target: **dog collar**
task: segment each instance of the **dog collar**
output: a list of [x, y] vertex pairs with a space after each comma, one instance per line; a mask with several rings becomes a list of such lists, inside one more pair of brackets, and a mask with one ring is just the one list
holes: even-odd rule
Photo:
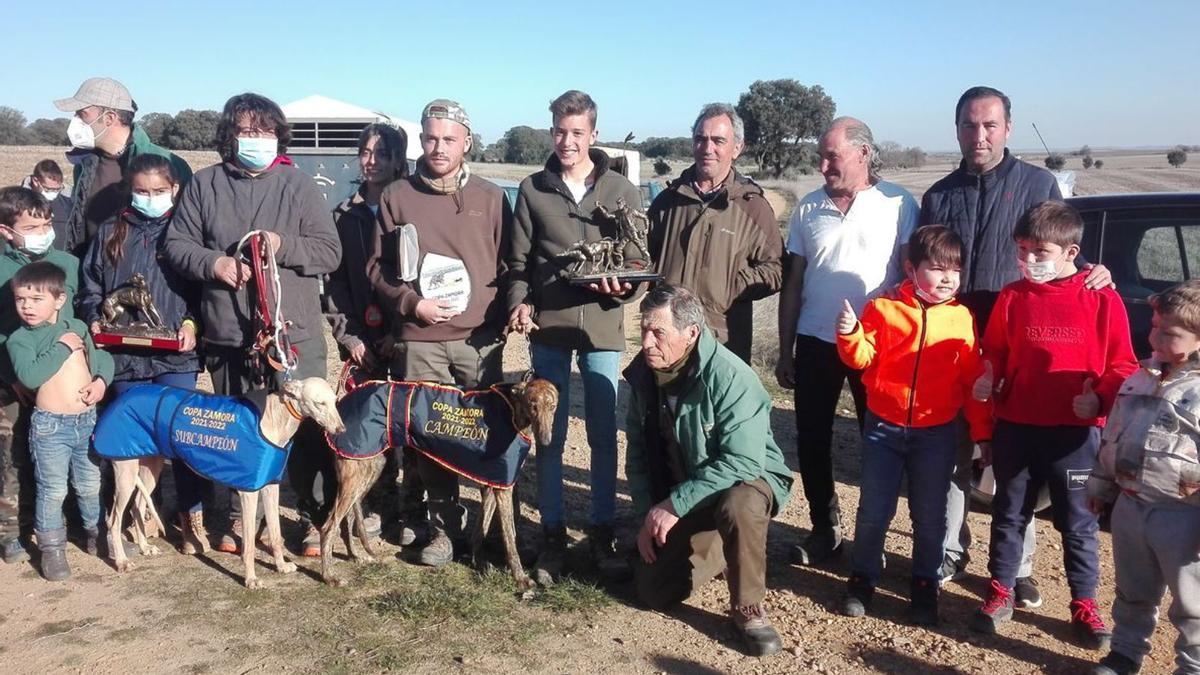
[[297, 420], [303, 420], [303, 416], [297, 411], [289, 401], [285, 400], [283, 402], [288, 412]]

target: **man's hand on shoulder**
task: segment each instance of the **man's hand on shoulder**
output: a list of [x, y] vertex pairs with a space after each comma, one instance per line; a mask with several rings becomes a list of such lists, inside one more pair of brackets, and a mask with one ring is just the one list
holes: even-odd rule
[[1107, 287], [1116, 290], [1116, 284], [1113, 282], [1110, 270], [1101, 264], [1091, 264], [1089, 263], [1082, 268], [1087, 274], [1084, 281], [1085, 287], [1092, 290], [1098, 290]]

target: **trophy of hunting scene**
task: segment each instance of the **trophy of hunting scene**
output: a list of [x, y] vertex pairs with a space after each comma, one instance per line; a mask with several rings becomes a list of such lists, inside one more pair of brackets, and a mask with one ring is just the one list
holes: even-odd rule
[[[620, 282], [637, 283], [647, 281], [657, 281], [661, 277], [653, 270], [648, 247], [649, 220], [645, 212], [634, 209], [627, 204], [624, 198], [617, 198], [616, 209], [611, 211], [601, 204], [597, 205], [596, 213], [599, 218], [615, 224], [616, 236], [607, 236], [597, 240], [584, 239], [576, 242], [556, 256], [567, 261], [567, 276], [571, 285], [583, 285], [599, 283], [603, 279], [615, 277]], [[631, 246], [640, 254], [640, 258], [627, 259], [627, 251]]]
[[156, 307], [144, 276], [139, 273], [133, 275], [127, 282], [114, 290], [106, 296], [101, 307], [100, 332], [94, 336], [95, 342], [99, 344], [132, 346], [174, 350], [179, 348], [176, 331], [165, 325]]

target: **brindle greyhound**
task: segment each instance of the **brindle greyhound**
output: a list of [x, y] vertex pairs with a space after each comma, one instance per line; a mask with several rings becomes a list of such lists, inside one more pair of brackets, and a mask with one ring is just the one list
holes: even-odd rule
[[[328, 585], [341, 586], [345, 580], [332, 573], [332, 549], [338, 526], [345, 518], [348, 522], [347, 547], [354, 560], [372, 560], [375, 552], [362, 527], [361, 499], [380, 476], [386, 459], [382, 452], [367, 456], [378, 448], [363, 448], [363, 458], [355, 458], [341, 451], [334, 450], [338, 486], [336, 500], [321, 530], [322, 577]], [[534, 583], [524, 571], [517, 552], [514, 507], [511, 486], [497, 486], [474, 479], [480, 484], [482, 512], [478, 527], [472, 536], [472, 558], [476, 568], [484, 565], [481, 549], [492, 519], [498, 510], [507, 563], [514, 578], [523, 590], [532, 588]], [[534, 441], [547, 445], [551, 439], [554, 414], [558, 404], [558, 393], [554, 385], [543, 379], [532, 379], [521, 383], [498, 385], [512, 406], [512, 425], [518, 432], [532, 429]], [[353, 543], [354, 535], [358, 538], [366, 554], [357, 550]], [[373, 419], [374, 424], [388, 424], [384, 419]], [[435, 455], [437, 448], [423, 448]], [[343, 416], [350, 420], [349, 412], [342, 410]], [[374, 416], [378, 418], [386, 413], [380, 412]]]

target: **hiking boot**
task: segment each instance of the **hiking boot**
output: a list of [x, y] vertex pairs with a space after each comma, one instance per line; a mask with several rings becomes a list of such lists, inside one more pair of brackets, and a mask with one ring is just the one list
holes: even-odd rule
[[67, 541], [65, 528], [45, 532], [41, 531], [37, 532], [38, 547], [41, 553], [40, 570], [43, 577], [48, 581], [62, 581], [70, 578], [71, 574], [65, 551]]
[[865, 577], [855, 574], [850, 577], [847, 583], [846, 591], [842, 597], [839, 609], [839, 613], [845, 616], [856, 618], [865, 616], [873, 598], [874, 588]]
[[1111, 651], [1103, 658], [1102, 658], [1092, 671], [1092, 675], [1132, 675], [1140, 672], [1140, 663], [1122, 654], [1115, 651]]
[[192, 512], [178, 514], [178, 524], [182, 539], [181, 552], [185, 555], [194, 555], [199, 552], [207, 552], [211, 547], [208, 532], [203, 524], [203, 511], [194, 511]]
[[[85, 543], [84, 548], [89, 555], [102, 558], [99, 546], [100, 542], [104, 542], [106, 557], [112, 557], [108, 549], [107, 537], [101, 534], [99, 529], [94, 530], [84, 529]], [[142, 553], [134, 542], [127, 540], [123, 537], [118, 538], [124, 550], [126, 558], [136, 557]]]
[[382, 518], [378, 513], [372, 512], [367, 512], [363, 518], [363, 527], [365, 535], [369, 539], [379, 539], [382, 534]]
[[434, 528], [432, 539], [419, 550], [417, 558], [419, 564], [434, 567], [440, 567], [452, 561], [454, 550], [453, 544], [449, 536], [440, 528]]
[[311, 523], [308, 524], [300, 547], [302, 556], [315, 558], [321, 556], [320, 533], [317, 527]]
[[236, 554], [240, 552], [240, 544], [242, 529], [242, 522], [240, 518], [232, 520], [228, 530], [220, 533], [216, 546], [216, 550], [226, 553]]
[[995, 634], [1000, 625], [1012, 619], [1014, 608], [1013, 591], [994, 578], [990, 585], [989, 593], [985, 601], [970, 620], [969, 627], [976, 632]]
[[1071, 601], [1070, 606], [1072, 616], [1071, 621], [1072, 632], [1078, 643], [1085, 648], [1096, 650], [1105, 650], [1109, 648], [1112, 634], [1101, 617], [1096, 603], [1093, 598], [1079, 598]]
[[632, 576], [632, 569], [628, 560], [617, 551], [614, 531], [612, 525], [597, 525], [590, 528], [588, 535], [590, 556], [599, 574], [604, 580], [617, 582], [629, 580]]
[[29, 560], [29, 555], [21, 541], [17, 531], [0, 538], [0, 555], [6, 564], [13, 564], [23, 562]]
[[534, 566], [534, 578], [540, 585], [547, 586], [552, 585], [561, 577], [565, 565], [566, 551], [566, 533], [565, 528], [560, 526], [556, 528], [544, 529], [543, 532], [541, 548]]
[[432, 539], [432, 529], [428, 523], [423, 520], [406, 520], [400, 530], [399, 541], [400, 546], [404, 547], [416, 545], [418, 546], [423, 545]]
[[1025, 609], [1035, 609], [1042, 605], [1042, 597], [1035, 578], [1031, 577], [1018, 577], [1015, 582], [1014, 589], [1015, 605]]
[[781, 638], [768, 619], [762, 603], [749, 606], [734, 608], [730, 613], [735, 629], [741, 638], [750, 656], [762, 657], [780, 652], [782, 648]]
[[962, 559], [956, 559], [948, 555], [944, 556], [943, 562], [939, 570], [940, 583], [944, 584], [951, 581], [958, 581], [967, 577], [967, 565], [969, 561], [969, 556], [964, 552]]
[[910, 590], [910, 602], [906, 611], [906, 618], [908, 622], [918, 626], [933, 627], [938, 624], [938, 604], [939, 586], [936, 580], [921, 578], [912, 578]]
[[803, 566], [815, 566], [842, 554], [843, 543], [839, 526], [812, 532], [806, 537], [804, 541], [793, 546], [790, 557], [793, 563]]

